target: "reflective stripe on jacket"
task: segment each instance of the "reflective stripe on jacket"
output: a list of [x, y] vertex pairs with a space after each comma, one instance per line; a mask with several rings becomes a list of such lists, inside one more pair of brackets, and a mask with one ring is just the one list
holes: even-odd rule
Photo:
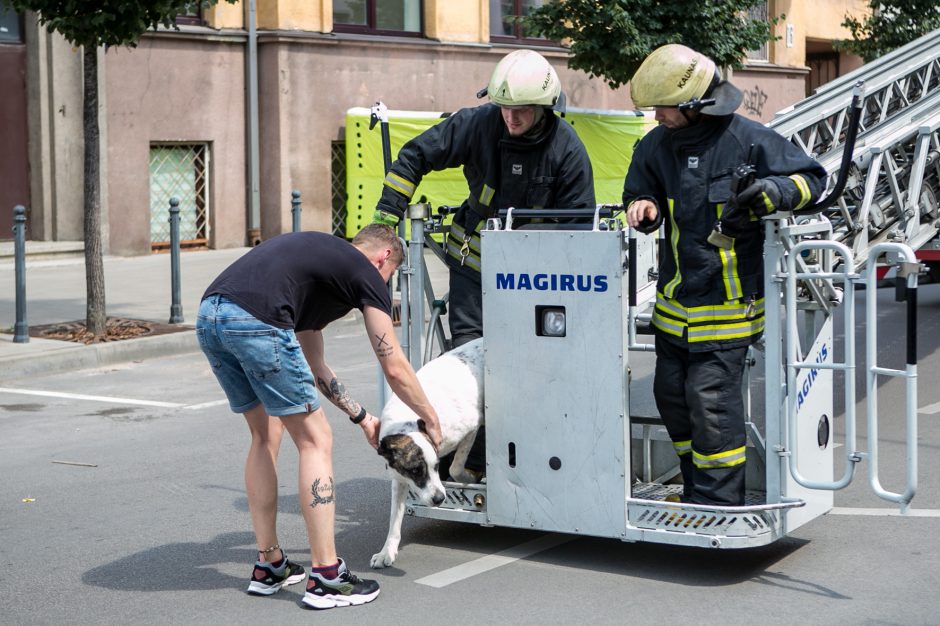
[[781, 193], [781, 206], [773, 209], [796, 209], [816, 200], [822, 190], [826, 172], [819, 164], [773, 130], [738, 115], [720, 117], [703, 116], [697, 124], [674, 131], [661, 126], [650, 132], [637, 144], [625, 182], [623, 198], [624, 205], [641, 198], [654, 200], [662, 216], [667, 249], [660, 251], [657, 300], [652, 323], [661, 332], [695, 350], [713, 350], [717, 345], [743, 345], [751, 342], [763, 331], [763, 234], [761, 221], [753, 217], [749, 228], [737, 238], [729, 251], [706, 242], [731, 194], [732, 169], [746, 162], [750, 148], [757, 178], [767, 178], [776, 183]]
[[508, 134], [498, 105], [486, 104], [473, 108], [461, 109], [405, 144], [386, 177], [379, 206], [402, 215], [423, 177], [431, 171], [461, 166], [469, 188], [469, 195], [455, 215], [447, 247], [452, 266], [479, 273], [480, 251], [479, 228], [497, 209], [510, 207], [523, 208], [594, 208], [595, 201], [591, 163], [583, 144], [569, 124], [553, 114], [546, 112], [544, 128], [534, 137], [511, 138]]

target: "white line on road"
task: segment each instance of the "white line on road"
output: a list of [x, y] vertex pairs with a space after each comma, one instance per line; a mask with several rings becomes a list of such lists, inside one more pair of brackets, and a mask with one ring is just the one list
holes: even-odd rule
[[940, 412], [940, 401], [920, 408], [918, 409], [918, 413], [928, 414], [932, 414]]
[[6, 393], [47, 397], [51, 397], [80, 400], [88, 400], [102, 402], [171, 408], [178, 408], [184, 406], [183, 404], [155, 401], [130, 399], [124, 398], [78, 394], [51, 391], [31, 390], [7, 388], [0, 388], [0, 393]]
[[575, 537], [558, 534], [544, 536], [497, 553], [479, 558], [474, 560], [422, 578], [414, 582], [436, 588], [440, 588], [502, 566], [572, 541]]
[[204, 408], [208, 408], [228, 404], [228, 402], [225, 398], [220, 400], [210, 401], [198, 404], [184, 406], [183, 408], [187, 410], [199, 410]]
[[902, 514], [898, 509], [876, 508], [861, 508], [835, 507], [829, 513], [839, 515], [879, 516], [919, 517], [940, 517], [940, 510], [936, 509], [912, 509], [907, 512]]

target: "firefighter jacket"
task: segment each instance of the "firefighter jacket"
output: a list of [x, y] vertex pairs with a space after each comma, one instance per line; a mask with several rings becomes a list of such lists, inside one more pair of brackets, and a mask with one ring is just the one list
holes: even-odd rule
[[760, 220], [754, 216], [728, 251], [706, 241], [731, 194], [732, 170], [747, 161], [750, 154], [756, 177], [772, 180], [780, 190], [780, 207], [767, 207], [769, 211], [798, 209], [816, 200], [824, 187], [826, 171], [814, 160], [770, 128], [735, 114], [721, 117], [702, 116], [698, 123], [675, 131], [659, 125], [637, 144], [625, 181], [623, 206], [641, 198], [655, 201], [659, 217], [664, 225], [665, 249], [661, 249], [653, 324], [659, 334], [696, 352], [747, 345], [759, 338], [764, 326], [763, 269], [763, 229]]
[[595, 208], [592, 168], [585, 148], [571, 126], [546, 109], [544, 123], [537, 124], [535, 131], [518, 138], [511, 138], [502, 119], [500, 108], [492, 103], [476, 107], [461, 109], [405, 144], [386, 177], [377, 209], [402, 216], [422, 178], [430, 171], [462, 166], [470, 193], [455, 214], [446, 245], [451, 267], [470, 274], [479, 282], [480, 262], [480, 228], [499, 208]]

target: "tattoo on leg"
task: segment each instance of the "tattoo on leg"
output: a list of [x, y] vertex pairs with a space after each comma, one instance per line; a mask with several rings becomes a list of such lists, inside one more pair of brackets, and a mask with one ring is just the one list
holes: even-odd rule
[[310, 505], [312, 509], [319, 505], [333, 503], [335, 502], [335, 493], [333, 477], [329, 476], [329, 485], [320, 485], [321, 478], [317, 478], [314, 482], [311, 489], [313, 499]]
[[328, 399], [350, 416], [354, 416], [358, 414], [362, 407], [358, 402], [351, 398], [344, 385], [334, 377], [328, 383], [323, 379], [318, 377], [317, 382], [318, 387]]

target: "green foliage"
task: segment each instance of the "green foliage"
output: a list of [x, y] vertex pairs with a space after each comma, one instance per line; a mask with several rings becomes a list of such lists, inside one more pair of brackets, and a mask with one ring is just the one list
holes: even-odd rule
[[861, 20], [847, 14], [841, 25], [850, 31], [852, 39], [841, 40], [834, 42], [834, 48], [860, 55], [865, 61], [869, 62], [933, 30], [940, 28], [940, 4], [935, 0], [869, 0], [870, 15]]
[[[204, 1], [180, 0], [152, 0], [131, 2], [126, 0], [0, 0], [0, 2], [18, 12], [32, 11], [38, 14], [39, 21], [50, 32], [58, 32], [75, 46], [135, 46], [144, 32], [160, 25], [174, 28], [176, 16], [187, 12], [195, 6], [204, 7], [214, 5], [216, 0]], [[237, 0], [226, 0], [233, 3]]]
[[762, 0], [696, 0], [692, 2], [653, 0], [554, 0], [532, 11], [523, 21], [530, 36], [539, 36], [570, 44], [569, 66], [605, 80], [613, 89], [628, 82], [645, 57], [657, 47], [671, 43], [681, 43], [708, 56], [721, 66], [740, 67], [747, 51], [759, 48], [765, 42], [780, 38], [772, 36], [772, 28], [781, 18], [775, 16], [767, 21], [754, 21], [747, 19], [746, 10], [761, 4]]

